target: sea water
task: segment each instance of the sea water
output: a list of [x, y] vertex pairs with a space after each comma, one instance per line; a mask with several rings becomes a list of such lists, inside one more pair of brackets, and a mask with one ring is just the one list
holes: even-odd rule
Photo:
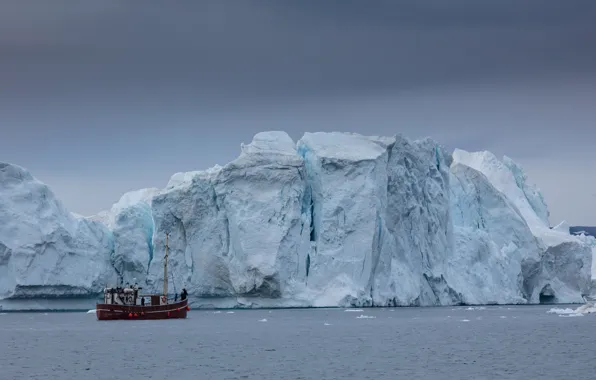
[[133, 380], [140, 379], [410, 379], [556, 379], [571, 378], [586, 379], [596, 377], [594, 362], [596, 355], [596, 314], [549, 313], [550, 306], [495, 306], [483, 308], [451, 307], [431, 308], [317, 309], [191, 311], [187, 320], [138, 321], [97, 321], [94, 313], [6, 313], [0, 315], [0, 379], [56, 379]]

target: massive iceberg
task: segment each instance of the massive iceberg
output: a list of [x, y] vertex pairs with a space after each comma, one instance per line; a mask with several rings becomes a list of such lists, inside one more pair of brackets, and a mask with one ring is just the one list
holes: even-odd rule
[[382, 137], [345, 133], [307, 133], [296, 143], [283, 131], [257, 133], [250, 144], [241, 146], [241, 156], [228, 164], [201, 171], [174, 174], [164, 189], [145, 189], [125, 194], [111, 209], [86, 219], [67, 212], [46, 186], [16, 165], [0, 164], [0, 265], [0, 302], [41, 298], [95, 297], [106, 283], [114, 283], [119, 278], [142, 285], [145, 292], [162, 290], [165, 237], [169, 233], [169, 287], [171, 294], [186, 287], [195, 307], [388, 306], [476, 304], [577, 303], [590, 291], [594, 238], [570, 235], [563, 227], [550, 228], [548, 208], [538, 189], [529, 183], [523, 169], [507, 156], [500, 160], [489, 152], [448, 151], [431, 139], [411, 141], [402, 136]]

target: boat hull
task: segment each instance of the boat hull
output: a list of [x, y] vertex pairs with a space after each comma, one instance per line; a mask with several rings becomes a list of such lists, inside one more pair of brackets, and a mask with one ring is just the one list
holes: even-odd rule
[[98, 320], [150, 320], [173, 319], [183, 319], [187, 317], [188, 305], [188, 299], [178, 302], [169, 304], [152, 306], [150, 305], [145, 306], [135, 305], [135, 306], [111, 304], [96, 304], [96, 315]]

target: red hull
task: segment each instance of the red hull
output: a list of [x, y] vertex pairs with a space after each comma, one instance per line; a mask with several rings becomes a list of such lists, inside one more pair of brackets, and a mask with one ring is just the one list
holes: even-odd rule
[[149, 320], [172, 319], [181, 319], [186, 318], [188, 309], [188, 299], [176, 303], [154, 306], [133, 306], [110, 304], [96, 304], [96, 314], [98, 320]]

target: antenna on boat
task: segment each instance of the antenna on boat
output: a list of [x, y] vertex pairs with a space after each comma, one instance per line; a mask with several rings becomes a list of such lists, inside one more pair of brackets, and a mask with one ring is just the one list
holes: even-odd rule
[[169, 249], [168, 244], [169, 234], [170, 233], [166, 232], [165, 252], [164, 261], [164, 286], [163, 293], [167, 300], [168, 284], [168, 275], [167, 271], [168, 261], [168, 251]]

